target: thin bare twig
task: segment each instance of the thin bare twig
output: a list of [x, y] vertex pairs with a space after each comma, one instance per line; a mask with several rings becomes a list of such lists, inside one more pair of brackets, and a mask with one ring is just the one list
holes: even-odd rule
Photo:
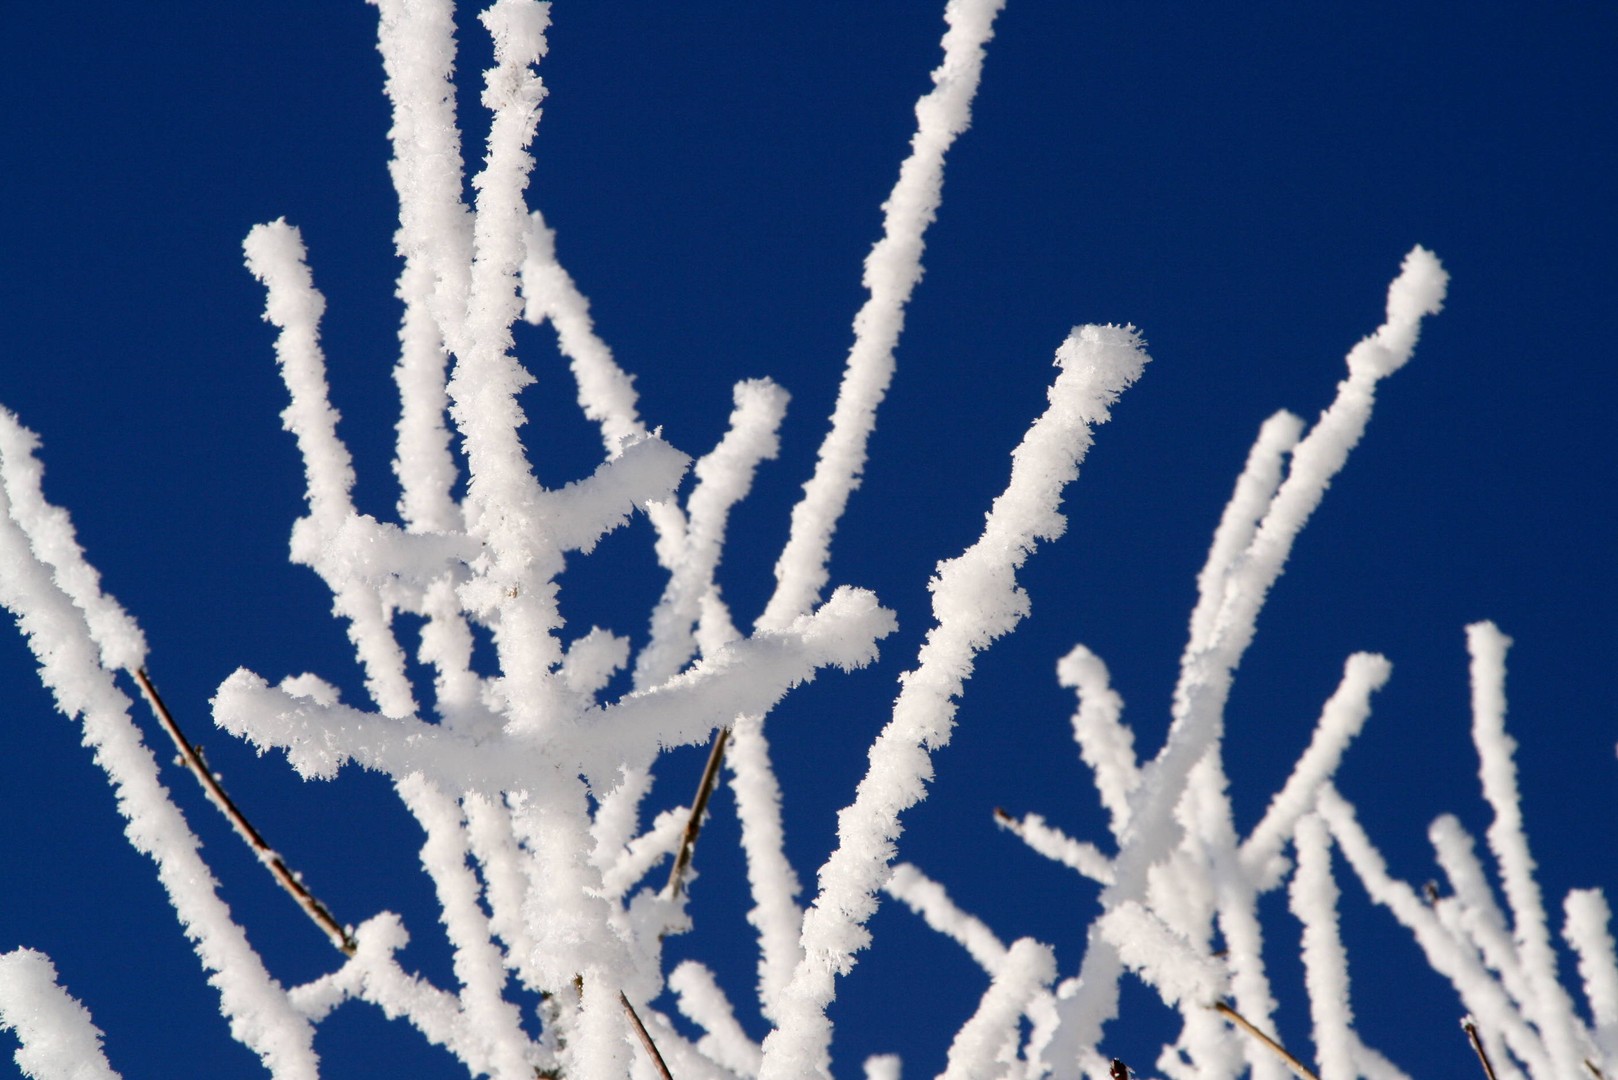
[[626, 995], [621, 990], [620, 1001], [629, 1020], [651, 1060], [664, 1080], [674, 1080], [650, 1035]]
[[355, 952], [356, 944], [352, 936], [321, 901], [315, 897], [245, 816], [225, 791], [203, 758], [200, 747], [187, 739], [144, 669], [136, 669], [133, 674], [149, 706], [175, 745], [182, 763], [198, 780], [210, 800], [224, 815], [284, 890], [290, 894], [340, 951], [351, 956]]
[[1467, 1016], [1462, 1019], [1461, 1024], [1479, 1060], [1487, 1080], [1497, 1080], [1497, 1076], [1481, 1040], [1475, 1023], [1471, 1017]]
[[1318, 1080], [1318, 1076], [1276, 1040], [1256, 1027], [1231, 1005], [1225, 1002], [1218, 1002], [1210, 1007], [1272, 1051], [1302, 1080]]
[[670, 899], [678, 898], [683, 885], [684, 877], [691, 863], [707, 806], [718, 779], [730, 733], [730, 727], [722, 727], [715, 736], [706, 765], [697, 789], [675, 861], [671, 869], [666, 889]]
[[1605, 1076], [1601, 1069], [1592, 1061], [1586, 1057], [1583, 1062], [1586, 1067], [1597, 1080], [1605, 1080]]

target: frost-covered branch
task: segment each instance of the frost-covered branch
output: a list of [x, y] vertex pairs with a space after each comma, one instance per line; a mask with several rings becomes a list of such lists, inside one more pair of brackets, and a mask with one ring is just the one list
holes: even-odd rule
[[[415, 969], [403, 918], [383, 910], [352, 929], [339, 925], [231, 802], [146, 678], [147, 640], [80, 550], [67, 514], [44, 499], [35, 437], [0, 409], [0, 602], [14, 613], [46, 685], [110, 781], [129, 841], [150, 859], [235, 1036], [278, 1078], [317, 1077], [316, 1030], [340, 1008], [374, 1007], [478, 1075], [514, 1080], [812, 1080], [834, 1073], [833, 1000], [866, 946], [884, 892], [968, 952], [984, 975], [962, 991], [972, 1013], [947, 1044], [947, 1080], [1113, 1080], [1128, 1071], [1104, 1045], [1128, 976], [1148, 987], [1175, 1023], [1155, 1066], [1171, 1080], [1312, 1076], [1286, 1000], [1305, 998], [1320, 1080], [1406, 1080], [1357, 1030], [1342, 913], [1350, 901], [1384, 907], [1454, 990], [1479, 1054], [1500, 1077], [1618, 1076], [1618, 969], [1607, 897], [1593, 888], [1568, 893], [1562, 931], [1576, 961], [1582, 1002], [1564, 988], [1505, 723], [1505, 638], [1490, 622], [1471, 625], [1473, 739], [1491, 821], [1484, 856], [1457, 816], [1438, 817], [1428, 832], [1449, 892], [1425, 895], [1393, 876], [1335, 777], [1392, 669], [1382, 655], [1352, 653], [1284, 783], [1245, 836], [1238, 831], [1224, 742], [1234, 681], [1299, 536], [1365, 431], [1381, 381], [1409, 361], [1424, 319], [1443, 307], [1449, 277], [1432, 252], [1413, 247], [1388, 290], [1383, 325], [1352, 348], [1334, 399], [1313, 425], [1280, 411], [1262, 425], [1210, 540], [1175, 677], [1166, 734], [1137, 726], [1101, 657], [1078, 645], [1057, 663], [1057, 681], [1077, 695], [1070, 731], [1106, 818], [1099, 841], [1079, 833], [1066, 812], [994, 811], [1001, 828], [1074, 872], [1076, 957], [1027, 936], [1005, 912], [967, 913], [950, 898], [948, 862], [931, 879], [898, 855], [908, 812], [928, 794], [980, 653], [1031, 614], [1020, 573], [1035, 548], [1064, 534], [1063, 500], [1111, 407], [1149, 359], [1134, 327], [1076, 327], [1057, 351], [1047, 407], [1024, 433], [979, 537], [930, 580], [933, 622], [877, 734], [827, 850], [807, 904], [765, 720], [787, 694], [827, 672], [871, 665], [898, 618], [872, 591], [831, 582], [831, 540], [862, 478], [954, 142], [967, 129], [1002, 0], [947, 0], [942, 53], [870, 254], [835, 407], [775, 565], [773, 590], [748, 633], [729, 609], [734, 549], [764, 534], [733, 535], [729, 519], [781, 448], [788, 390], [764, 377], [736, 383], [728, 428], [707, 453], [686, 454], [641, 417], [633, 376], [618, 365], [529, 190], [552, 7], [536, 0], [495, 0], [479, 15], [494, 56], [480, 83], [489, 132], [470, 181], [457, 108], [457, 19], [452, 0], [373, 0], [392, 119], [390, 173], [398, 198], [397, 521], [361, 513], [320, 337], [327, 312], [300, 231], [282, 219], [252, 229], [242, 250], [262, 286], [287, 402], [281, 417], [303, 460], [306, 514], [292, 526], [291, 560], [318, 573], [353, 646], [355, 668], [265, 677], [241, 667], [222, 681], [213, 702], [217, 725], [309, 779], [335, 780], [346, 763], [382, 773], [423, 834], [418, 860], [437, 906], [447, 966]], [[208, 795], [346, 956], [289, 991], [235, 921], [131, 714], [118, 674], [134, 677]], [[33, 1077], [113, 1077], [98, 1032], [42, 953], [0, 954], [0, 1025], [19, 1036], [18, 1064]], [[523, 445], [531, 395], [550, 391], [513, 330], [518, 319], [552, 325], [594, 447], [581, 476], [558, 478]], [[566, 570], [622, 541], [647, 543], [665, 577], [629, 626], [589, 623]], [[723, 986], [726, 965], [664, 954], [718, 903], [744, 913], [758, 940], [755, 985]], [[733, 806], [749, 897], [712, 897], [691, 856], [699, 828]], [[1262, 898], [1283, 886], [1301, 929], [1302, 988], [1281, 986], [1264, 962], [1278, 947]], [[690, 805], [655, 784], [667, 751], [715, 740]], [[1305, 717], [1265, 716], [1278, 745], [1302, 746]], [[870, 1080], [899, 1080], [898, 1057], [876, 1054], [864, 1062]], [[356, 672], [370, 702], [343, 702]], [[1339, 888], [1334, 853], [1360, 884]]]
[[102, 1033], [94, 1024], [86, 1008], [57, 983], [57, 971], [48, 956], [33, 950], [21, 948], [0, 955], [0, 1027], [13, 1031], [21, 1044], [15, 1055], [16, 1064], [26, 1076], [40, 1080], [115, 1080], [118, 1076], [109, 1065], [102, 1048]]
[[899, 815], [922, 798], [931, 772], [930, 751], [948, 743], [957, 699], [972, 670], [976, 654], [1015, 626], [1028, 611], [1028, 598], [1016, 584], [1015, 573], [1040, 540], [1057, 538], [1066, 526], [1057, 504], [1090, 446], [1092, 427], [1107, 420], [1112, 403], [1140, 374], [1148, 358], [1133, 330], [1115, 327], [1086, 327], [1074, 330], [1056, 354], [1061, 373], [1049, 391], [1050, 406], [1014, 450], [1011, 480], [988, 514], [982, 537], [959, 557], [941, 563], [931, 585], [936, 622], [920, 652], [917, 666], [903, 676], [891, 719], [870, 750], [871, 769], [839, 817], [839, 845], [820, 870], [820, 892], [803, 918], [803, 956], [784, 995], [785, 1015], [766, 1042], [762, 1077], [804, 1076], [827, 1072], [830, 1029], [822, 1012], [834, 995], [834, 978], [851, 970], [855, 953], [870, 939], [864, 929], [901, 829]]

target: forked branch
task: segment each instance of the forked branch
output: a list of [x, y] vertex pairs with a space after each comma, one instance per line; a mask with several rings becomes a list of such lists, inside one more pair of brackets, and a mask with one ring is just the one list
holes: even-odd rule
[[148, 705], [174, 744], [182, 763], [200, 783], [211, 802], [224, 814], [238, 834], [266, 867], [278, 883], [299, 905], [341, 952], [352, 957], [356, 948], [354, 938], [319, 899], [315, 897], [245, 816], [207, 766], [199, 747], [188, 740], [144, 669], [136, 669], [133, 674]]

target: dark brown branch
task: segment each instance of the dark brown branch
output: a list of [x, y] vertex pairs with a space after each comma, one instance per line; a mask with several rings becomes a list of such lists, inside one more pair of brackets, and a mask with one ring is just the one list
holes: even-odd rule
[[651, 1060], [664, 1080], [674, 1080], [649, 1033], [625, 994], [620, 991], [620, 1001], [629, 1020]]
[[1496, 1074], [1479, 1035], [1475, 1022], [1470, 1016], [1463, 1018], [1461, 1024], [1479, 1060], [1487, 1080], [1497, 1080]]
[[356, 945], [354, 939], [321, 901], [312, 894], [245, 816], [225, 791], [204, 760], [200, 747], [188, 741], [143, 668], [132, 673], [150, 708], [176, 747], [182, 764], [196, 777], [210, 800], [228, 819], [238, 834], [266, 867], [281, 887], [293, 897], [304, 911], [345, 955], [353, 955]]
[[1317, 1075], [1273, 1038], [1256, 1027], [1232, 1006], [1224, 1002], [1218, 1002], [1210, 1007], [1273, 1052], [1302, 1080], [1318, 1080]]
[[1587, 1058], [1583, 1062], [1586, 1067], [1591, 1073], [1595, 1080], [1605, 1080], [1604, 1074], [1598, 1066], [1594, 1062]]
[[671, 869], [666, 891], [670, 899], [677, 899], [683, 887], [684, 877], [691, 863], [707, 806], [718, 779], [730, 733], [730, 727], [722, 727], [715, 736], [707, 763], [697, 789], [675, 861]]

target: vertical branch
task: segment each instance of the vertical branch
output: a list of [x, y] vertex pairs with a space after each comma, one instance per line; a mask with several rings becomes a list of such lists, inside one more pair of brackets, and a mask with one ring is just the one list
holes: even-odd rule
[[463, 165], [452, 77], [455, 55], [453, 3], [445, 0], [374, 0], [380, 11], [378, 43], [387, 77], [385, 91], [393, 106], [389, 137], [395, 153], [389, 168], [400, 205], [396, 245], [403, 262], [397, 290], [405, 308], [400, 334], [401, 354], [394, 371], [401, 404], [394, 469], [401, 485], [400, 515], [412, 530], [449, 531], [461, 528], [460, 514], [451, 494], [456, 472], [443, 417], [447, 406], [445, 345], [456, 336], [465, 317], [471, 252], [470, 217], [462, 196]]
[[1565, 936], [1578, 957], [1578, 969], [1584, 984], [1585, 994], [1596, 1029], [1595, 1036], [1601, 1051], [1609, 1060], [1618, 1059], [1618, 953], [1609, 927], [1610, 909], [1600, 889], [1571, 890], [1565, 901]]
[[1323, 1080], [1355, 1080], [1353, 1017], [1349, 994], [1348, 961], [1339, 932], [1337, 909], [1340, 895], [1332, 875], [1329, 831], [1317, 815], [1311, 814], [1298, 820], [1295, 835], [1298, 863], [1289, 898], [1293, 912], [1303, 924], [1302, 949], [1316, 1055]]
[[1505, 731], [1505, 655], [1511, 641], [1491, 623], [1483, 622], [1467, 627], [1467, 641], [1471, 659], [1473, 733], [1480, 760], [1480, 776], [1484, 793], [1495, 814], [1487, 836], [1498, 863], [1505, 893], [1512, 912], [1514, 934], [1529, 994], [1523, 1010], [1540, 1031], [1558, 1076], [1572, 1076], [1579, 1070], [1581, 1057], [1572, 1028], [1572, 1004], [1557, 978], [1557, 960], [1551, 948], [1545, 912], [1524, 827], [1513, 753], [1517, 744]]
[[1109, 673], [1104, 661], [1083, 645], [1076, 645], [1057, 665], [1059, 685], [1076, 690], [1079, 706], [1072, 718], [1073, 735], [1085, 764], [1091, 769], [1102, 804], [1108, 810], [1114, 839], [1121, 840], [1129, 825], [1129, 800], [1141, 781], [1133, 741], [1133, 731], [1121, 721], [1123, 699], [1111, 686]]
[[802, 955], [799, 936], [803, 913], [796, 900], [802, 886], [785, 853], [780, 789], [771, 761], [761, 715], [738, 716], [731, 737], [728, 758], [753, 906], [746, 916], [759, 935], [758, 992], [761, 1013], [773, 1022], [779, 1020], [781, 998]]
[[1137, 335], [1130, 329], [1091, 326], [1075, 329], [1056, 353], [1061, 373], [1049, 391], [1050, 404], [1014, 450], [1010, 481], [989, 512], [982, 536], [959, 557], [940, 563], [933, 587], [935, 622], [912, 670], [903, 676], [891, 719], [869, 750], [871, 767], [839, 818], [839, 844], [820, 870], [820, 893], [802, 921], [803, 956], [784, 995], [785, 1018], [765, 1042], [764, 1078], [775, 1080], [789, 1071], [828, 1070], [830, 1027], [823, 1011], [835, 995], [835, 978], [854, 966], [854, 953], [869, 940], [864, 924], [876, 907], [876, 894], [901, 831], [900, 815], [922, 798], [931, 768], [930, 752], [949, 742], [956, 699], [973, 669], [976, 656], [996, 638], [1011, 631], [1028, 611], [1028, 598], [1016, 584], [1016, 573], [1040, 541], [1060, 535], [1066, 524], [1057, 507], [1067, 484], [1074, 480], [1093, 440], [1093, 428], [1109, 418], [1111, 404], [1141, 373], [1148, 359]]
[[1448, 978], [1467, 1010], [1503, 1037], [1514, 1055], [1526, 1065], [1532, 1075], [1557, 1077], [1539, 1035], [1522, 1017], [1474, 951], [1450, 934], [1427, 904], [1405, 883], [1389, 876], [1384, 859], [1360, 827], [1352, 806], [1327, 784], [1318, 797], [1317, 808], [1349, 864], [1374, 902], [1383, 906], [1411, 932], [1432, 970]]
[[935, 87], [916, 104], [917, 129], [895, 186], [884, 203], [884, 234], [866, 258], [864, 280], [870, 295], [854, 319], [855, 339], [849, 353], [829, 431], [820, 448], [816, 468], [792, 514], [790, 536], [776, 566], [777, 587], [757, 625], [775, 630], [813, 608], [828, 578], [826, 566], [832, 534], [863, 471], [876, 410], [887, 392], [895, 367], [894, 355], [909, 298], [920, 277], [925, 230], [934, 220], [941, 200], [945, 154], [970, 122], [970, 108], [980, 80], [986, 45], [1004, 0], [971, 0], [948, 5], [943, 61], [932, 75]]
[[[776, 457], [779, 445], [777, 433], [790, 395], [768, 379], [742, 381], [733, 388], [734, 406], [726, 433], [717, 446], [696, 463], [693, 470], [697, 483], [686, 503], [687, 525], [677, 558], [662, 560], [670, 566], [670, 579], [652, 615], [650, 639], [637, 658], [634, 675], [635, 689], [648, 689], [677, 674], [691, 658], [698, 642], [693, 632], [704, 598], [718, 599], [713, 579], [720, 560], [729, 511], [750, 492], [759, 463]], [[662, 537], [659, 546], [672, 545], [670, 538]]]
[[395, 718], [411, 715], [416, 709], [405, 668], [405, 657], [390, 627], [391, 610], [378, 593], [351, 573], [334, 551], [339, 533], [355, 515], [351, 499], [354, 473], [348, 449], [336, 433], [337, 413], [329, 403], [324, 358], [319, 342], [319, 323], [326, 301], [313, 284], [299, 231], [282, 220], [252, 229], [243, 245], [249, 271], [267, 287], [265, 319], [277, 326], [276, 356], [291, 400], [283, 415], [285, 424], [294, 434], [305, 463], [309, 515], [295, 526], [292, 541], [292, 560], [316, 569], [332, 591], [337, 612], [349, 621], [349, 636], [364, 668], [368, 692], [385, 714]]
[[[1400, 275], [1388, 287], [1385, 323], [1351, 350], [1347, 358], [1350, 377], [1339, 384], [1338, 395], [1306, 438], [1293, 448], [1291, 471], [1270, 500], [1240, 559], [1230, 560], [1216, 617], [1198, 622], [1211, 635], [1201, 648], [1188, 646], [1175, 694], [1172, 725], [1165, 747], [1143, 772], [1141, 791], [1134, 801], [1133, 836], [1114, 861], [1116, 881], [1103, 895], [1103, 906], [1109, 907], [1144, 895], [1149, 872], [1176, 847], [1181, 831], [1173, 815], [1191, 772], [1206, 755], [1216, 751], [1223, 734], [1223, 713], [1237, 665], [1252, 640], [1258, 615], [1289, 556], [1295, 540], [1366, 428], [1377, 382], [1409, 361], [1423, 316], [1440, 310], [1449, 278], [1432, 252], [1418, 246], [1405, 256]], [[1111, 1000], [1114, 992], [1091, 975], [1108, 960], [1101, 952], [1087, 953], [1079, 977], [1078, 998], [1101, 994]], [[1092, 1006], [1076, 1003], [1065, 1007], [1074, 1015], [1100, 1015]]]
[[433, 882], [440, 905], [440, 917], [453, 951], [453, 968], [461, 986], [460, 1009], [487, 1046], [496, 1080], [515, 1080], [532, 1076], [528, 1060], [529, 1040], [523, 1032], [517, 1008], [502, 997], [506, 978], [501, 952], [491, 939], [489, 919], [480, 903], [477, 879], [467, 864], [467, 845], [460, 806], [419, 773], [397, 780], [395, 787], [402, 801], [427, 834], [420, 860]]

